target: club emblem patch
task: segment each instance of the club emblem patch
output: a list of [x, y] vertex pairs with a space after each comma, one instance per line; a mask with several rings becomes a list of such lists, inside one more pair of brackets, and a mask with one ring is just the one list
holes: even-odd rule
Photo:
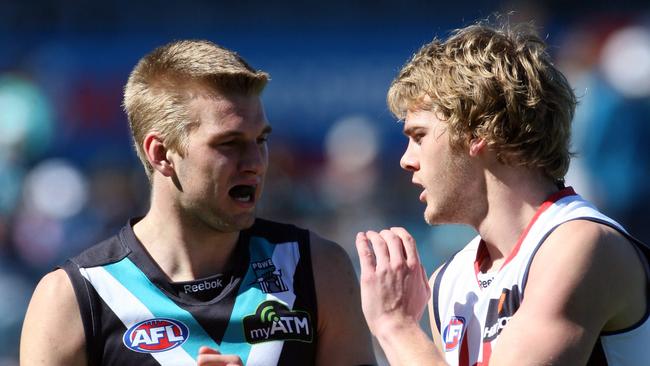
[[282, 271], [276, 267], [272, 260], [269, 258], [262, 261], [252, 262], [251, 266], [255, 274], [256, 279], [253, 284], [258, 284], [263, 293], [276, 293], [288, 291], [288, 288], [282, 278]]

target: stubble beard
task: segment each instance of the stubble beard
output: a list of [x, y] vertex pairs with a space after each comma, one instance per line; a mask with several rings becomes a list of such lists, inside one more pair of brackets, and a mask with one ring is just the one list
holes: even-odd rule
[[249, 213], [244, 213], [233, 216], [227, 213], [219, 212], [214, 213], [208, 222], [208, 225], [218, 232], [235, 232], [244, 230], [250, 228], [254, 223], [256, 215], [256, 210], [254, 210]]
[[[468, 183], [472, 178], [467, 160], [456, 153], [451, 152], [445, 160], [442, 166], [442, 170], [436, 183], [437, 189], [434, 202], [430, 202], [427, 198], [427, 206], [424, 213], [424, 218], [427, 223], [432, 226], [446, 224], [462, 224], [466, 223], [472, 205], [472, 201], [469, 197], [467, 189]], [[427, 188], [427, 196], [429, 196], [429, 192]]]
[[233, 214], [222, 208], [205, 205], [200, 204], [194, 204], [185, 208], [185, 215], [194, 218], [190, 221], [190, 225], [195, 225], [198, 229], [201, 227], [221, 233], [227, 233], [238, 232], [250, 228], [254, 223], [256, 216], [256, 208], [248, 212]]

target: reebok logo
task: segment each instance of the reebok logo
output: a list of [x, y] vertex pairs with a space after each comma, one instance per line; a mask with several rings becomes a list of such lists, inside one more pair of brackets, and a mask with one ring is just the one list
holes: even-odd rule
[[484, 289], [490, 286], [490, 285], [493, 280], [494, 279], [489, 279], [487, 280], [478, 280], [478, 284], [479, 288]]
[[243, 322], [245, 338], [248, 343], [252, 344], [277, 340], [293, 340], [311, 343], [313, 338], [313, 329], [310, 317], [308, 313], [303, 311], [293, 311], [283, 304], [275, 301], [265, 301], [258, 306], [255, 314], [244, 317]]
[[222, 279], [217, 279], [215, 280], [205, 280], [201, 283], [195, 284], [187, 284], [183, 285], [183, 289], [185, 293], [195, 293], [213, 289], [219, 289], [223, 287]]

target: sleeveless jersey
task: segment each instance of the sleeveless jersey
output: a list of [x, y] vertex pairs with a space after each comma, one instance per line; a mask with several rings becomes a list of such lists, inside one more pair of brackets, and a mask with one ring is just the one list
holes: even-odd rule
[[[478, 277], [481, 257], [487, 255], [487, 250], [480, 237], [476, 237], [463, 249], [457, 253], [441, 268], [434, 282], [433, 294], [434, 316], [441, 335], [445, 357], [450, 365], [471, 366], [487, 366], [492, 350], [496, 347], [499, 335], [510, 319], [518, 309], [524, 297], [528, 272], [535, 254], [546, 238], [562, 223], [577, 219], [594, 221], [614, 228], [627, 238], [635, 246], [644, 264], [650, 293], [650, 272], [647, 265], [650, 260], [650, 249], [632, 237], [617, 223], [596, 210], [591, 204], [580, 197], [570, 188], [565, 188], [543, 203], [500, 270], [487, 279]], [[646, 302], [646, 314], [638, 323], [627, 329], [610, 333], [602, 332], [587, 365], [613, 365], [617, 366], [650, 365], [650, 319], [650, 298]]]
[[[229, 276], [212, 277], [187, 284], [171, 283], [136, 238], [130, 222], [115, 236], [88, 249], [62, 266], [70, 278], [80, 307], [86, 337], [89, 365], [140, 365], [187, 366], [196, 364], [199, 347], [205, 345], [219, 350], [224, 354], [237, 354], [246, 365], [300, 365], [313, 364], [315, 359], [317, 312], [309, 242], [309, 232], [294, 226], [257, 219], [252, 227], [241, 232]], [[220, 292], [213, 298], [199, 299], [185, 294], [221, 286]]]

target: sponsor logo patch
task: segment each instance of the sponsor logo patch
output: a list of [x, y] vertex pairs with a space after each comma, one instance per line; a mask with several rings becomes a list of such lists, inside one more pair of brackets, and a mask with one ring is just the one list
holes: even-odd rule
[[308, 313], [303, 311], [292, 311], [284, 304], [274, 301], [265, 301], [258, 306], [255, 314], [244, 317], [243, 322], [244, 332], [247, 342], [251, 344], [277, 340], [293, 340], [311, 343], [313, 338], [313, 329], [310, 317]]
[[465, 320], [463, 317], [459, 317], [453, 316], [449, 321], [443, 331], [442, 335], [443, 341], [445, 345], [445, 352], [449, 352], [455, 350], [461, 342], [464, 333], [465, 325]]
[[167, 351], [182, 345], [189, 337], [189, 328], [181, 322], [173, 319], [165, 318], [154, 318], [137, 323], [126, 331], [123, 336], [123, 342], [125, 346], [133, 351], [143, 353], [153, 353]]
[[498, 336], [518, 309], [520, 305], [520, 301], [521, 297], [518, 285], [514, 285], [511, 289], [503, 289], [499, 299], [490, 299], [486, 318], [485, 327], [483, 330], [483, 343], [489, 342], [498, 337]]
[[276, 293], [288, 291], [288, 288], [282, 279], [282, 274], [281, 269], [277, 269], [272, 260], [269, 258], [262, 261], [252, 262], [251, 265], [257, 279], [253, 283], [259, 285], [261, 290], [265, 293]]

